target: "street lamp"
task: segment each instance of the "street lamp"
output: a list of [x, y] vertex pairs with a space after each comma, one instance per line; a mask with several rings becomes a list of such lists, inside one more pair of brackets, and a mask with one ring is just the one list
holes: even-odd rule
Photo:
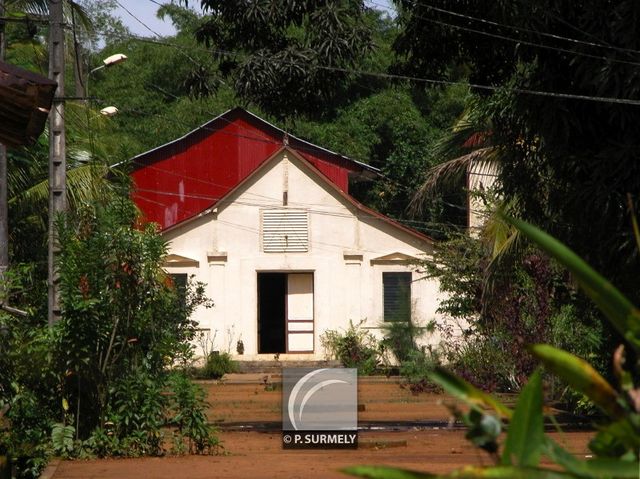
[[100, 114], [104, 116], [110, 117], [115, 115], [120, 111], [114, 106], [109, 106], [100, 110]]
[[119, 53], [107, 57], [103, 60], [103, 64], [91, 70], [89, 74], [106, 67], [109, 67], [127, 60], [128, 57], [126, 55]]
[[[87, 127], [89, 131], [89, 139], [92, 156], [94, 152], [94, 142], [92, 128], [91, 130], [90, 109], [91, 103], [89, 93], [89, 82], [91, 74], [106, 67], [110, 67], [119, 63], [126, 61], [128, 57], [121, 53], [116, 53], [104, 59], [103, 64], [89, 71], [87, 75], [85, 89], [85, 94], [86, 102], [85, 107], [87, 119]], [[108, 117], [115, 115], [118, 111], [117, 107], [109, 106], [99, 110], [101, 114]]]
[[103, 60], [103, 64], [93, 69], [88, 72], [86, 80], [85, 96], [88, 100], [89, 96], [89, 81], [91, 74], [106, 67], [110, 67], [119, 63], [126, 61], [128, 57], [121, 53], [111, 55]]

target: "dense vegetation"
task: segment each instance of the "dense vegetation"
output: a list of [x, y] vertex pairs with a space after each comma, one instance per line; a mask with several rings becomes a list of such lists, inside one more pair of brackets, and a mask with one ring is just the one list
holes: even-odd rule
[[[58, 220], [61, 245], [59, 265], [63, 318], [51, 329], [35, 307], [26, 318], [0, 315], [0, 329], [3, 333], [0, 358], [0, 407], [7, 406], [8, 429], [0, 433], [0, 449], [13, 458], [22, 476], [37, 474], [44, 460], [51, 453], [67, 456], [90, 455], [134, 455], [163, 453], [167, 439], [173, 439], [173, 451], [206, 452], [218, 445], [206, 420], [203, 393], [182, 374], [190, 362], [197, 325], [188, 318], [195, 307], [211, 305], [203, 294], [203, 284], [189, 284], [185, 291], [178, 291], [161, 267], [167, 246], [151, 225], [140, 230], [135, 206], [126, 198], [111, 197], [108, 201], [82, 205]], [[3, 286], [12, 304], [30, 301], [25, 296], [34, 280], [27, 269], [15, 268]], [[175, 426], [172, 438], [165, 437], [171, 430], [167, 426]]]
[[[637, 211], [640, 200], [638, 177], [638, 138], [629, 127], [638, 121], [638, 55], [638, 3], [631, 1], [570, 2], [562, 0], [495, 2], [437, 0], [429, 3], [400, 0], [402, 32], [395, 45], [404, 59], [403, 67], [412, 74], [450, 80], [455, 78], [457, 65], [467, 66], [469, 82], [491, 88], [475, 90], [480, 98], [470, 106], [490, 132], [482, 142], [498, 151], [499, 193], [513, 202], [516, 214], [537, 224], [571, 246], [633, 299], [638, 300], [638, 256], [630, 230], [629, 205]], [[604, 343], [608, 351], [614, 342]]]
[[[488, 389], [520, 389], [537, 366], [523, 345], [543, 341], [590, 359], [599, 370], [606, 371], [613, 345], [622, 339], [576, 287], [570, 275], [503, 221], [492, 218], [476, 238], [466, 236], [465, 168], [482, 160], [494, 166], [499, 181], [483, 198], [490, 212], [501, 205], [512, 215], [538, 224], [571, 246], [633, 299], [638, 301], [637, 256], [628, 214], [639, 207], [638, 137], [632, 130], [638, 119], [638, 5], [630, 0], [510, 2], [394, 0], [398, 15], [393, 17], [362, 0], [228, 2], [201, 0], [202, 15], [183, 1], [158, 7], [158, 14], [172, 21], [178, 33], [168, 38], [135, 36], [113, 14], [116, 1], [81, 1], [69, 18], [67, 90], [88, 101], [68, 101], [66, 113], [71, 212], [60, 220], [63, 248], [60, 258], [65, 316], [56, 329], [46, 329], [46, 257], [47, 139], [9, 154], [11, 272], [3, 282], [3, 298], [29, 313], [26, 320], [1, 316], [0, 401], [10, 405], [11, 433], [0, 437], [0, 445], [19, 461], [24, 474], [37, 472], [40, 459], [53, 450], [62, 454], [148, 454], [161, 452], [159, 433], [167, 423], [176, 424], [174, 450], [207, 451], [217, 443], [204, 424], [202, 396], [182, 375], [168, 375], [167, 365], [185, 364], [193, 334], [189, 310], [207, 302], [196, 284], [182, 300], [159, 268], [165, 246], [152, 229], [139, 229], [120, 174], [131, 157], [177, 137], [238, 104], [299, 136], [379, 168], [384, 175], [372, 184], [354, 185], [352, 192], [361, 201], [441, 240], [433, 258], [418, 267], [437, 279], [448, 296], [440, 311], [468, 325], [464, 343], [451, 337], [438, 348], [423, 351], [415, 347], [416, 329], [393, 327], [380, 346], [354, 327], [325, 337], [335, 357], [371, 372], [390, 351], [412, 383], [422, 386], [432, 365], [445, 360], [461, 375]], [[47, 71], [47, 25], [38, 21], [46, 11], [42, 2], [6, 1], [10, 15], [27, 21], [6, 23], [8, 61], [42, 73]], [[234, 368], [229, 357], [213, 355], [207, 363], [209, 376]], [[119, 51], [130, 58], [118, 66], [89, 73], [104, 58]], [[121, 110], [114, 118], [102, 118], [97, 111], [110, 104]], [[556, 398], [565, 390], [550, 388]]]
[[[545, 410], [541, 367], [533, 372], [521, 391], [513, 409], [495, 397], [478, 389], [463, 379], [442, 368], [437, 368], [429, 372], [429, 377], [449, 393], [467, 405], [470, 409], [464, 412], [456, 405], [450, 405], [451, 414], [467, 426], [466, 438], [477, 448], [484, 451], [493, 464], [486, 466], [468, 466], [447, 474], [434, 475], [380, 466], [356, 466], [345, 469], [347, 473], [360, 477], [381, 479], [458, 478], [522, 478], [533, 479], [590, 478], [636, 478], [640, 467], [638, 447], [640, 440], [638, 391], [630, 357], [640, 349], [640, 315], [637, 307], [611, 283], [594, 270], [572, 250], [551, 236], [523, 221], [507, 218], [510, 223], [575, 275], [576, 280], [606, 317], [610, 324], [628, 342], [618, 346], [611, 357], [615, 383], [608, 382], [589, 362], [562, 349], [541, 343], [528, 345], [528, 350], [548, 371], [577, 393], [584, 395], [603, 415], [589, 447], [593, 454], [583, 457], [571, 453], [545, 432], [545, 417], [561, 430], [553, 414]], [[552, 462], [552, 468], [542, 462], [543, 457]], [[640, 230], [636, 229], [636, 239], [640, 247]]]

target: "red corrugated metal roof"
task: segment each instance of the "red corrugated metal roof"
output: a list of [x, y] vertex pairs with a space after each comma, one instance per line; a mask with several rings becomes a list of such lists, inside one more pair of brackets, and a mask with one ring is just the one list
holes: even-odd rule
[[[310, 170], [316, 174], [327, 186], [337, 192], [337, 194], [361, 212], [372, 218], [379, 220], [423, 241], [434, 242], [432, 238], [420, 232], [406, 226], [362, 204], [341, 189], [317, 168], [296, 151], [289, 147], [282, 147], [275, 152], [264, 162], [234, 188], [225, 195], [198, 214], [198, 218], [203, 213], [212, 208], [215, 204], [222, 203], [237, 190], [259, 173], [261, 169], [266, 168], [271, 161], [278, 157], [284, 151], [289, 153], [301, 162]], [[174, 227], [180, 226], [180, 224], [176, 224]], [[191, 219], [197, 218], [195, 216]]]
[[290, 135], [275, 126], [240, 108], [235, 108], [215, 118], [180, 138], [132, 158], [133, 169], [130, 174], [135, 184], [133, 198], [143, 213], [146, 221], [156, 222], [165, 231], [198, 216], [235, 190], [285, 147], [322, 178], [346, 200], [360, 211], [422, 240], [433, 241], [429, 237], [403, 225], [361, 204], [348, 194], [349, 175], [380, 174], [376, 169]]
[[295, 150], [325, 175], [344, 192], [348, 192], [349, 175], [378, 174], [378, 170], [290, 135], [275, 126], [240, 108], [235, 108], [215, 118], [180, 138], [132, 158], [133, 170], [131, 174], [135, 184], [134, 199], [145, 215], [146, 220], [158, 223], [163, 231], [205, 210], [234, 188], [285, 143]]

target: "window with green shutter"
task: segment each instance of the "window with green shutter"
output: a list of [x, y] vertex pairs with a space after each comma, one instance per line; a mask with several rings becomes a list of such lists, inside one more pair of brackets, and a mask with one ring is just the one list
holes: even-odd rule
[[188, 280], [188, 275], [183, 273], [173, 273], [169, 275], [172, 279], [174, 287], [180, 299], [182, 306], [186, 305], [186, 295]]
[[411, 314], [411, 288], [412, 274], [409, 272], [383, 272], [384, 322], [397, 321], [409, 321]]

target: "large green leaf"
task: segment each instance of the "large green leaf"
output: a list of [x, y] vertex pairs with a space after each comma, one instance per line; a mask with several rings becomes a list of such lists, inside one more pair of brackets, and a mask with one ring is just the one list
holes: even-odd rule
[[530, 239], [571, 271], [585, 291], [602, 311], [621, 335], [626, 338], [636, 351], [640, 351], [640, 311], [615, 287], [607, 280], [592, 268], [574, 252], [564, 244], [532, 225], [523, 221], [505, 216], [505, 220], [511, 223]]
[[568, 479], [576, 477], [566, 473], [545, 469], [509, 466], [484, 467], [469, 466], [447, 474], [437, 475], [382, 466], [352, 466], [341, 471], [354, 476], [372, 479]]
[[640, 436], [637, 432], [637, 427], [631, 424], [634, 415], [630, 415], [628, 418], [613, 422], [600, 427], [598, 432], [594, 438], [589, 442], [589, 448], [600, 457], [618, 457], [628, 453], [640, 450]]
[[541, 360], [546, 367], [572, 387], [586, 396], [610, 416], [614, 418], [624, 418], [625, 412], [618, 402], [618, 394], [610, 384], [587, 362], [565, 351], [546, 344], [538, 344], [530, 347], [533, 354]]
[[384, 466], [351, 466], [342, 470], [344, 472], [354, 476], [375, 479], [435, 479], [439, 476], [432, 474], [401, 469]]
[[539, 463], [544, 440], [543, 405], [541, 374], [540, 370], [536, 370], [520, 393], [513, 416], [509, 424], [508, 434], [504, 446], [502, 461], [503, 465], [510, 465], [536, 467]]
[[550, 438], [546, 437], [544, 453], [554, 462], [559, 465], [569, 472], [582, 477], [597, 479], [605, 477], [613, 477], [623, 479], [637, 479], [639, 476], [640, 465], [636, 462], [610, 458], [599, 458], [586, 461], [582, 461], [562, 447]]
[[494, 397], [476, 388], [467, 382], [442, 368], [437, 368], [429, 374], [430, 379], [440, 385], [445, 391], [476, 409], [483, 407], [492, 409], [505, 418], [510, 419], [513, 412]]

